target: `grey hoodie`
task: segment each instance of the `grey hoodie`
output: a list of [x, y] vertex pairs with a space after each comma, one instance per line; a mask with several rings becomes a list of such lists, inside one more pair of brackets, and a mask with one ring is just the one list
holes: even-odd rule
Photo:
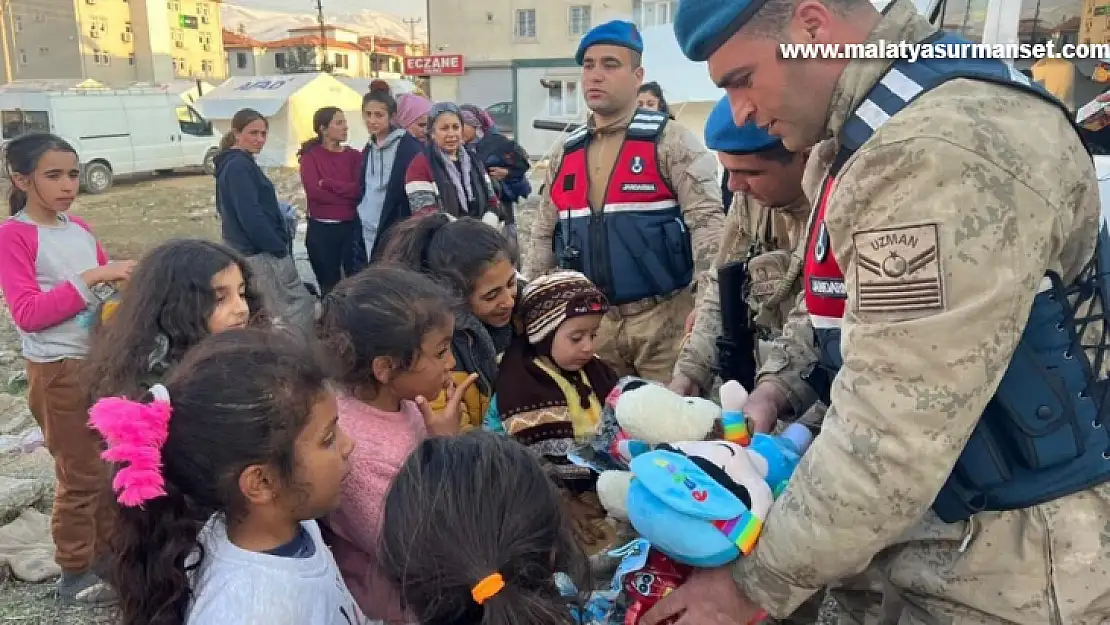
[[357, 209], [361, 222], [366, 251], [372, 250], [378, 233], [378, 228], [399, 143], [406, 133], [406, 129], [394, 129], [387, 135], [384, 145], [379, 146], [373, 137], [368, 141], [365, 174], [365, 190], [361, 201]]

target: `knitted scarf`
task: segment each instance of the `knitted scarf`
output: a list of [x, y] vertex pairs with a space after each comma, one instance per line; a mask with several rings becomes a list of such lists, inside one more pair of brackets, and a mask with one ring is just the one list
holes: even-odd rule
[[[460, 145], [457, 149], [459, 167], [455, 165], [448, 154], [441, 149], [434, 150], [442, 162], [464, 210], [464, 215], [470, 202], [475, 201], [475, 192], [472, 183], [472, 166], [469, 152], [465, 147]], [[460, 178], [460, 168], [462, 173]]]

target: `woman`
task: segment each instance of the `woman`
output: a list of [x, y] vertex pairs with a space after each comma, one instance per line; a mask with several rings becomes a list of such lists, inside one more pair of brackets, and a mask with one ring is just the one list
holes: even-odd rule
[[444, 212], [456, 217], [468, 216], [480, 218], [490, 211], [502, 222], [500, 203], [485, 168], [463, 145], [461, 110], [454, 103], [436, 103], [428, 115], [429, 139], [425, 148], [409, 165], [404, 179], [413, 216]]
[[383, 88], [375, 83], [363, 99], [362, 112], [370, 137], [363, 152], [362, 169], [363, 193], [358, 211], [362, 227], [363, 250], [370, 260], [376, 258], [380, 251], [379, 236], [397, 222], [408, 218], [412, 214], [405, 188], [405, 175], [409, 165], [423, 148], [421, 142], [405, 129], [394, 124], [399, 109], [388, 89], [388, 84]]
[[[513, 334], [512, 319], [521, 284], [511, 261], [512, 245], [498, 230], [480, 221], [468, 218], [452, 220], [445, 214], [435, 214], [422, 218], [409, 220], [397, 225], [385, 245], [381, 262], [396, 263], [424, 273], [449, 287], [465, 305], [456, 311], [452, 349], [456, 364], [452, 379], [459, 385], [471, 374], [478, 374], [478, 381], [466, 391], [461, 409], [461, 425], [464, 430], [479, 427], [487, 410], [497, 376], [499, 358], [511, 342]], [[445, 392], [431, 405], [437, 411], [443, 408], [446, 398]]]
[[653, 81], [642, 84], [638, 91], [637, 104], [639, 108], [663, 112], [673, 119], [674, 117], [664, 96], [660, 85]]
[[428, 114], [432, 106], [432, 102], [425, 97], [412, 93], [398, 95], [397, 100], [397, 111], [394, 122], [398, 127], [406, 130], [421, 142], [425, 142], [427, 137], [427, 128]]
[[310, 263], [320, 288], [320, 295], [326, 295], [344, 275], [354, 275], [365, 263], [357, 263], [356, 251], [361, 236], [357, 208], [362, 195], [361, 167], [362, 159], [360, 152], [342, 144], [348, 139], [348, 128], [344, 113], [338, 107], [324, 107], [315, 112], [312, 123], [317, 135], [303, 143], [298, 154], [300, 160], [301, 178], [307, 200], [308, 223], [306, 245]]
[[[514, 205], [531, 194], [532, 189], [526, 175], [531, 167], [527, 153], [519, 144], [498, 132], [494, 121], [487, 112], [472, 104], [461, 105], [464, 142], [487, 169], [501, 204], [501, 212], [505, 220], [505, 234], [516, 247], [518, 243], [515, 221]], [[520, 261], [514, 255], [514, 265]]]
[[245, 256], [260, 284], [260, 289], [269, 300], [267, 308], [273, 312], [276, 322], [306, 333], [311, 331], [314, 318], [314, 302], [299, 276], [292, 254], [293, 231], [277, 198], [274, 186], [256, 162], [256, 157], [267, 143], [268, 121], [254, 109], [241, 109], [232, 118], [231, 128], [220, 143], [221, 152], [215, 157], [216, 203], [221, 222], [223, 241]]

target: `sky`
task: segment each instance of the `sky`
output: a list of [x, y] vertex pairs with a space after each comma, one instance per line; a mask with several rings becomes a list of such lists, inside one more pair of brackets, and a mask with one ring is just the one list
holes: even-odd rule
[[[342, 13], [354, 12], [364, 9], [368, 9], [396, 15], [400, 17], [424, 17], [426, 6], [425, 2], [418, 0], [404, 0], [400, 3], [396, 0], [322, 0], [325, 13], [333, 12]], [[258, 9], [302, 13], [314, 12], [316, 4], [315, 0], [226, 0], [231, 4]]]

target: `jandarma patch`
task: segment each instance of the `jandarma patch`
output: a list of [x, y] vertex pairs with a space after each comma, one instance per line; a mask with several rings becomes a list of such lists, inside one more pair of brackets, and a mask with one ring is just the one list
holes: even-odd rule
[[857, 259], [855, 273], [856, 288], [855, 307], [857, 312], [911, 313], [941, 310], [945, 308], [943, 277], [939, 257], [937, 224], [921, 224], [855, 233], [853, 238]]

